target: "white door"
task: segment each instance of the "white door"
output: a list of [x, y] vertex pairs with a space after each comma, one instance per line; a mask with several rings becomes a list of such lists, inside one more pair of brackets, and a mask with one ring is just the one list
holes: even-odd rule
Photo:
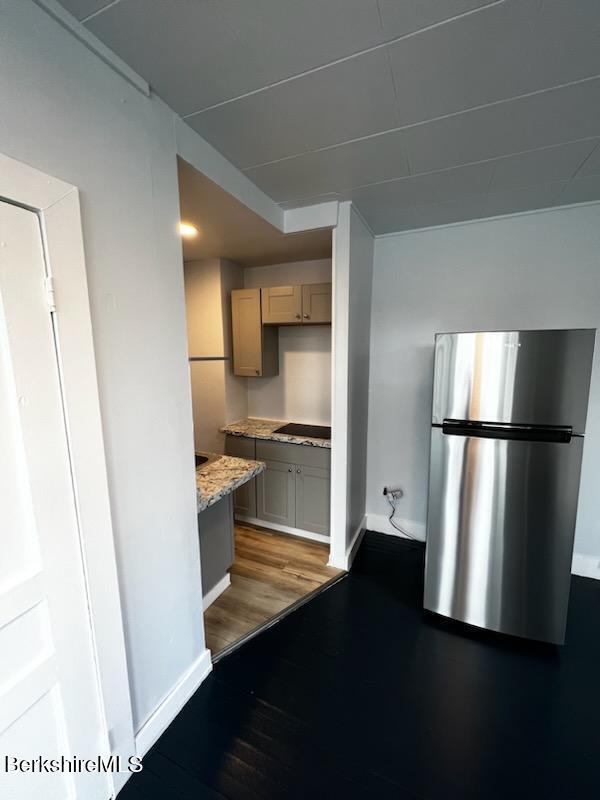
[[5, 771], [14, 765], [13, 759], [65, 758], [96, 758], [107, 753], [98, 693], [78, 529], [51, 316], [46, 299], [43, 248], [37, 214], [0, 201], [0, 797], [15, 800], [80, 798], [84, 800], [106, 800], [109, 795], [107, 776], [96, 772], [77, 773], [36, 771], [24, 773]]

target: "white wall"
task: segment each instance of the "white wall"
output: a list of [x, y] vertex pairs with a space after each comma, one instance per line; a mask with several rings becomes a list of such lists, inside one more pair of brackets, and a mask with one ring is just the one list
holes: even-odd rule
[[196, 451], [224, 452], [225, 436], [219, 430], [226, 424], [248, 416], [247, 378], [232, 375], [231, 342], [231, 290], [243, 287], [243, 269], [237, 264], [226, 259], [215, 258], [185, 262], [184, 273], [189, 355], [194, 358], [225, 358], [229, 360], [194, 360], [190, 362], [194, 432], [194, 442]]
[[108, 468], [135, 724], [138, 729], [204, 649], [193, 465], [192, 424], [185, 325], [181, 245], [177, 235], [178, 197], [173, 114], [160, 100], [143, 96], [30, 0], [2, 0], [2, 45], [0, 49], [0, 151], [78, 186], [81, 191], [84, 240]]
[[[326, 425], [331, 424], [331, 326], [308, 326], [290, 327], [280, 326], [279, 331], [279, 375], [272, 378], [247, 379], [248, 393], [248, 415], [252, 417]], [[248, 268], [244, 270], [244, 288], [258, 288], [271, 286], [331, 282], [331, 259]]]
[[373, 236], [359, 215], [353, 210], [350, 221], [350, 258], [348, 324], [348, 398], [347, 507], [346, 546], [350, 547], [358, 529], [362, 524], [366, 509], [368, 405], [369, 400], [370, 348], [370, 330], [374, 245]]
[[332, 530], [330, 564], [340, 568], [348, 568], [353, 546], [363, 526], [366, 507], [366, 464], [369, 370], [369, 343], [374, 240], [370, 231], [350, 202], [342, 202], [339, 208], [338, 225], [334, 232], [333, 266], [334, 270], [333, 338], [334, 346], [333, 395], [332, 399], [334, 422], [332, 433], [331, 526]]
[[[381, 493], [384, 484], [398, 484], [406, 491], [397, 515], [409, 530], [423, 537], [425, 532], [430, 412], [431, 408], [433, 339], [435, 332], [456, 330], [600, 327], [600, 204], [539, 212], [383, 237], [376, 239], [372, 315], [367, 504], [370, 527], [387, 531], [385, 516], [389, 510]], [[581, 554], [600, 556], [600, 530], [597, 483], [600, 470], [600, 347], [596, 350], [588, 417], [575, 548]]]

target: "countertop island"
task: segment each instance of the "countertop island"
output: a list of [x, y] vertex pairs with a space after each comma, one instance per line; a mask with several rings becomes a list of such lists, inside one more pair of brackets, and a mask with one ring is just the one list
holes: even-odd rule
[[223, 433], [236, 436], [295, 444], [306, 445], [331, 449], [331, 440], [326, 438], [299, 436], [274, 432], [279, 428], [285, 426], [287, 422], [254, 418], [247, 418], [227, 425], [220, 429]]
[[209, 460], [196, 468], [197, 502], [197, 508], [198, 514], [222, 499], [266, 469], [266, 464], [262, 462], [225, 455], [205, 453]]
[[235, 558], [234, 519], [232, 495], [234, 491], [256, 476], [265, 471], [267, 465], [261, 461], [205, 452], [197, 455], [207, 460], [196, 468], [197, 503], [203, 600], [203, 606], [205, 610], [230, 584], [229, 570]]

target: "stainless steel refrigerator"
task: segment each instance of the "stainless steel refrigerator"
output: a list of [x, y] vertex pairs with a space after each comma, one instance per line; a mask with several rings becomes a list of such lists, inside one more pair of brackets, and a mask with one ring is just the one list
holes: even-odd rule
[[595, 329], [567, 330], [449, 333], [436, 335], [431, 439], [424, 605], [429, 611], [486, 629], [560, 644], [564, 642], [579, 484], [595, 335]]

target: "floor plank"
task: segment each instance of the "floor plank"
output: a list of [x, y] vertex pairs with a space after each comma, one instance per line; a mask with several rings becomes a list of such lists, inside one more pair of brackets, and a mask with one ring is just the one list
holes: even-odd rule
[[327, 566], [329, 555], [328, 545], [310, 541], [245, 524], [235, 523], [235, 543], [236, 559], [231, 569], [231, 585], [207, 610], [204, 615], [207, 645], [214, 656], [253, 630], [279, 614], [285, 609], [340, 574], [340, 570]]
[[336, 797], [352, 800], [513, 800], [537, 798], [560, 800], [597, 797], [600, 780], [600, 704], [597, 700], [600, 669], [600, 581], [573, 577], [566, 644], [562, 648], [496, 635], [448, 622], [422, 612], [424, 550], [419, 545], [381, 534], [367, 534], [348, 576], [221, 661], [146, 756], [143, 772], [132, 777], [117, 800], [226, 798], [230, 800], [300, 800]]

